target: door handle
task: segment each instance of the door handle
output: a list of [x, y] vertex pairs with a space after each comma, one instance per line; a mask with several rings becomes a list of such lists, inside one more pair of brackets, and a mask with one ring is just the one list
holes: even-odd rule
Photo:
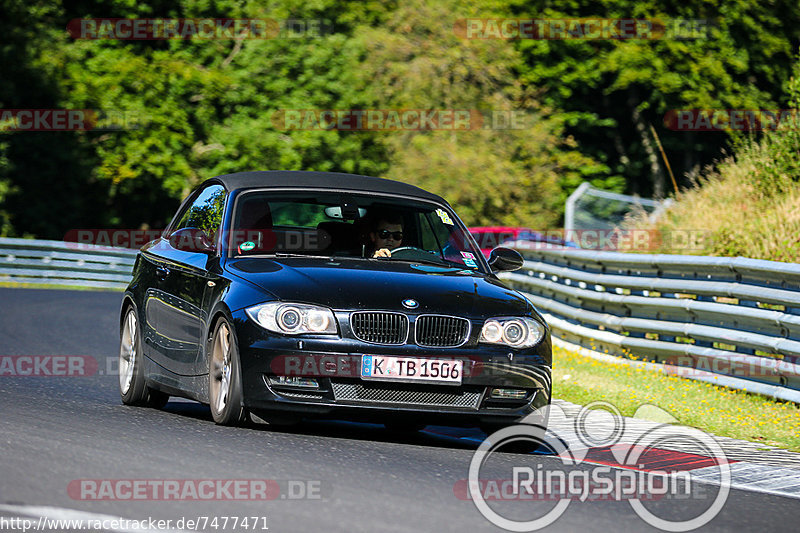
[[160, 280], [164, 280], [168, 276], [170, 272], [167, 268], [159, 266], [160, 267], [156, 267], [156, 275]]

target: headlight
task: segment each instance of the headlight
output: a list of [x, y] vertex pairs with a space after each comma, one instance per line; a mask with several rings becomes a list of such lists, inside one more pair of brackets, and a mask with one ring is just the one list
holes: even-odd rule
[[261, 326], [270, 331], [286, 334], [336, 334], [337, 330], [335, 318], [332, 311], [328, 308], [309, 305], [280, 302], [269, 302], [271, 303], [260, 304], [246, 309], [247, 315]]
[[479, 342], [505, 345], [517, 348], [527, 348], [535, 345], [541, 340], [545, 333], [545, 327], [537, 321], [531, 318], [525, 317], [509, 317], [505, 318], [493, 318], [486, 321], [483, 326], [479, 340]]

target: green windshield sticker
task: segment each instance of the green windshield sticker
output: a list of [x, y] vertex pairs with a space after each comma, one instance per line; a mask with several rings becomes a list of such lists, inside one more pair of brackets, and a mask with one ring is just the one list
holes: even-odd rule
[[243, 251], [249, 251], [254, 249], [255, 247], [255, 243], [251, 241], [246, 241], [248, 242], [245, 242], [240, 245], [240, 249]]

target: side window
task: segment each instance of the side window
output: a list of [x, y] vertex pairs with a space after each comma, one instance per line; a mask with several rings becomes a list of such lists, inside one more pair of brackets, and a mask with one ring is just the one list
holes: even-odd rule
[[219, 229], [221, 225], [225, 200], [226, 196], [224, 187], [220, 185], [211, 185], [202, 191], [186, 211], [174, 229], [174, 231], [188, 227], [201, 229], [216, 243]]
[[428, 212], [421, 216], [421, 228], [423, 248], [441, 255], [445, 260], [474, 269], [479, 268], [474, 258], [480, 252], [474, 249], [467, 239], [468, 233], [460, 231], [446, 212], [441, 209], [434, 212]]

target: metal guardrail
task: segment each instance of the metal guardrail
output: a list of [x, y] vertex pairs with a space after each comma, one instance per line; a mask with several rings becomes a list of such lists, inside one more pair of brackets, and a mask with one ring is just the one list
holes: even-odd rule
[[83, 287], [113, 289], [124, 289], [131, 280], [132, 269], [137, 251], [66, 242], [7, 238], [0, 238], [0, 282], [35, 284], [62, 287]]
[[786, 391], [778, 396], [798, 402], [800, 386], [800, 265], [753, 259], [666, 255], [651, 255], [554, 248], [528, 249], [517, 243], [525, 261], [522, 271], [500, 275], [505, 282], [524, 293], [545, 317], [557, 337], [593, 350], [628, 358], [675, 365], [677, 374], [689, 377], [706, 375], [710, 372], [720, 376], [720, 385], [733, 386], [726, 382], [746, 380], [756, 389]]
[[[769, 395], [800, 401], [800, 387], [800, 265], [740, 258], [632, 254], [556, 248], [526, 249], [520, 245], [518, 249], [526, 259], [522, 271], [500, 275], [509, 285], [522, 291], [546, 318], [556, 336], [574, 344], [613, 355], [692, 369], [702, 379], [710, 372], [720, 376], [720, 385], [732, 386], [745, 380], [753, 384], [753, 390], [780, 391]], [[129, 282], [137, 251], [57, 241], [0, 238], [0, 282], [55, 286], [124, 289]]]
[[[651, 216], [656, 217], [667, 207], [672, 204], [673, 199], [656, 200], [616, 193], [595, 188], [588, 182], [583, 182], [568, 198], [565, 203], [565, 219], [564, 230], [571, 231], [586, 228], [596, 229], [601, 228], [611, 229], [617, 226], [622, 213], [629, 212], [635, 207], [652, 211]], [[591, 202], [590, 198], [603, 200], [606, 208], [609, 202], [618, 206], [628, 205], [628, 208], [623, 208], [618, 217], [601, 216], [596, 213], [592, 215], [592, 209], [587, 209], [586, 202]], [[584, 202], [583, 208], [579, 207], [579, 202]]]

